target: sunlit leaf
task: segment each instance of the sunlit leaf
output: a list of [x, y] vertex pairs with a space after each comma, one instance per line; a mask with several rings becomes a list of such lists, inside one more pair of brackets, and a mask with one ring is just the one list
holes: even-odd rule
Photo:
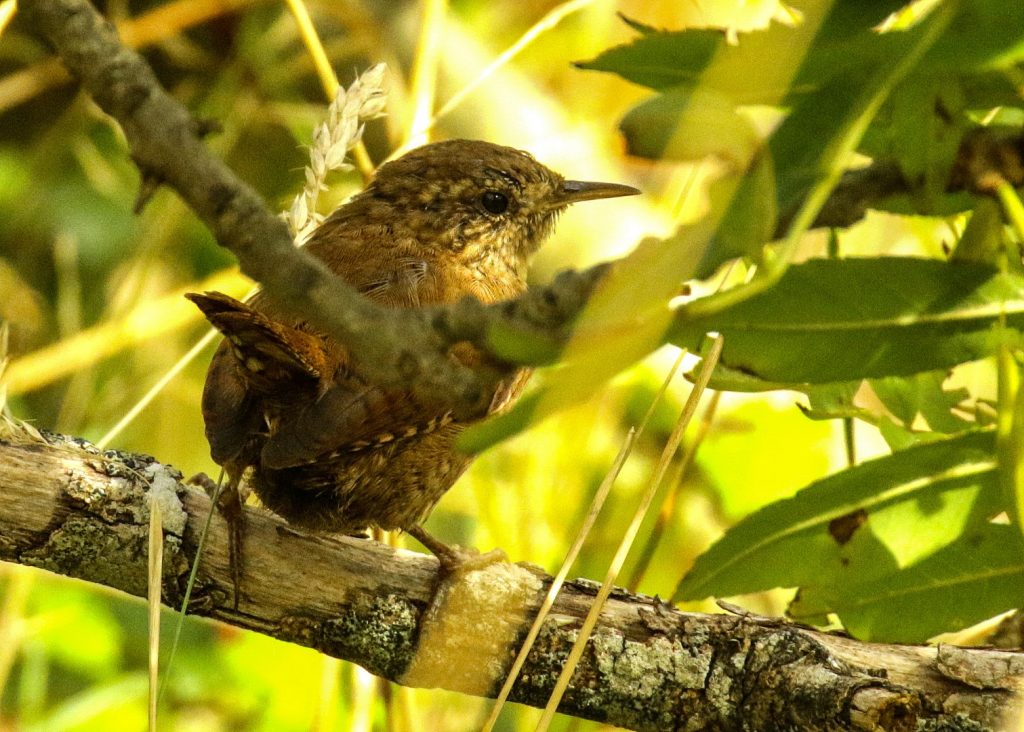
[[713, 90], [700, 87], [680, 87], [650, 98], [630, 110], [620, 124], [630, 154], [653, 159], [698, 160], [712, 155], [742, 169], [753, 156], [760, 141], [750, 121], [738, 113], [732, 100]]
[[854, 399], [861, 386], [862, 381], [846, 381], [813, 385], [806, 385], [801, 389], [809, 399], [806, 407], [801, 405], [801, 409], [808, 418], [816, 420], [822, 420], [853, 417], [866, 418], [865, 410], [855, 405]]
[[[696, 561], [675, 593], [681, 600], [740, 594], [775, 588], [822, 584], [827, 586], [842, 576], [866, 577], [890, 567], [904, 566], [954, 541], [965, 528], [990, 518], [1000, 504], [992, 432], [974, 433], [915, 447], [852, 467], [808, 486], [790, 499], [773, 503], [738, 523]], [[870, 561], [857, 561], [867, 553], [859, 544], [876, 549]]]
[[[929, 19], [910, 29], [880, 33], [873, 29], [888, 15], [906, 4], [904, 0], [866, 3], [859, 0], [839, 0], [833, 3], [809, 2], [802, 5], [806, 20], [795, 27], [775, 23], [766, 30], [741, 35], [738, 45], [729, 45], [724, 34], [713, 30], [658, 31], [640, 24], [630, 24], [643, 34], [629, 44], [608, 49], [594, 59], [576, 64], [582, 68], [616, 73], [630, 81], [659, 90], [697, 83], [712, 62], [725, 73], [717, 75], [722, 83], [715, 88], [740, 104], [770, 104], [818, 89], [831, 78], [852, 73], [860, 75], [889, 56], [906, 40], [902, 37], [918, 31]], [[922, 60], [921, 70], [938, 75], [981, 75], [991, 69], [1005, 69], [1024, 58], [1024, 6], [1002, 0], [979, 0], [962, 4], [948, 29]], [[788, 84], [786, 66], [792, 63], [791, 50], [809, 47], [809, 37], [815, 40], [792, 87]]]
[[908, 427], [912, 426], [919, 414], [924, 419], [931, 431], [953, 433], [973, 428], [974, 423], [953, 414], [951, 410], [969, 397], [969, 392], [964, 388], [945, 390], [944, 384], [948, 375], [945, 371], [932, 371], [905, 377], [889, 377], [870, 381], [874, 392], [889, 411]]
[[[840, 44], [848, 41], [837, 30], [852, 18], [862, 23], [864, 17], [840, 3], [824, 20], [812, 13], [797, 34], [784, 41], [776, 35], [792, 30], [777, 26], [771, 31], [753, 35], [738, 47], [727, 46], [710, 61], [698, 78], [695, 72], [690, 81], [636, 107], [621, 123], [632, 150], [642, 155], [689, 159], [703, 152], [732, 161], [735, 169], [748, 171], [741, 181], [723, 178], [728, 204], [720, 205], [720, 230], [705, 249], [697, 275], [708, 278], [723, 261], [746, 255], [758, 263], [763, 245], [774, 236], [777, 213], [793, 214], [816, 187], [834, 184], [882, 101], [914, 66], [906, 60], [927, 49], [948, 20], [948, 14], [922, 23], [911, 31], [890, 34], [876, 44], [873, 32], [866, 28], [853, 36], [872, 50], [863, 54], [844, 53], [815, 37], [816, 22], [822, 22], [820, 33]], [[756, 137], [743, 126], [741, 117], [729, 106], [754, 103], [771, 105], [792, 104], [790, 112], [768, 139], [766, 149], [754, 157]], [[825, 48], [834, 58], [827, 64], [814, 64], [814, 56]], [[761, 68], [765, 56], [777, 60], [767, 69]], [[658, 36], [651, 34], [637, 42], [643, 44]], [[789, 88], [800, 89], [796, 98], [788, 94]]]
[[926, 431], [915, 431], [889, 418], [885, 417], [879, 420], [877, 424], [881, 436], [889, 447], [894, 452], [918, 445], [942, 440], [947, 437], [941, 433]]
[[857, 638], [892, 642], [917, 643], [943, 632], [960, 629], [1024, 604], [1024, 543], [1016, 530], [1006, 525], [984, 525], [964, 535], [931, 556], [913, 565], [878, 578], [860, 582], [851, 577], [847, 583], [827, 588], [819, 586], [803, 592], [790, 608], [792, 617], [818, 616], [822, 611], [835, 612], [849, 631]]
[[[632, 151], [646, 157], [691, 158], [703, 152], [734, 160], [752, 141], [734, 107], [753, 104], [789, 107], [789, 114], [767, 143], [778, 179], [776, 187], [778, 210], [788, 213], [795, 209], [816, 183], [847, 163], [842, 149], [855, 129], [867, 131], [867, 148], [885, 147], [901, 162], [906, 178], [928, 194], [919, 200], [911, 199], [911, 211], [940, 212], [948, 207], [943, 195], [965, 122], [961, 112], [966, 102], [959, 78], [941, 67], [942, 54], [927, 54], [929, 44], [948, 42], [949, 25], [976, 20], [971, 13], [948, 22], [950, 14], [936, 10], [909, 29], [878, 33], [873, 26], [902, 4], [838, 2], [829, 7], [811, 3], [805, 21], [795, 29], [776, 24], [765, 31], [748, 34], [735, 47], [703, 30], [648, 32], [628, 46], [611, 49], [582, 67], [615, 72], [664, 92], [634, 108], [621, 123]], [[922, 60], [902, 70], [911, 79], [897, 86], [886, 117], [879, 124], [868, 124], [874, 108], [902, 78], [890, 72], [912, 56], [912, 48], [926, 51]], [[724, 260], [713, 245], [701, 270], [703, 275]], [[695, 95], [705, 101], [701, 104], [692, 103]]]
[[703, 221], [685, 228], [687, 235], [663, 240], [647, 238], [626, 258], [613, 267], [590, 299], [562, 355], [562, 364], [544, 374], [544, 380], [538, 388], [517, 403], [510, 411], [467, 429], [459, 439], [460, 450], [472, 453], [478, 452], [551, 414], [579, 403], [590, 396], [611, 377], [664, 344], [673, 317], [667, 303], [678, 293], [684, 280], [694, 275], [698, 260], [714, 230], [712, 222]]
[[1000, 254], [1003, 250], [1002, 233], [1002, 217], [999, 204], [991, 198], [979, 198], [964, 230], [951, 255], [951, 261], [969, 261], [985, 263], [995, 267], [998, 263]]
[[613, 72], [630, 81], [656, 89], [665, 89], [682, 85], [695, 85], [704, 69], [725, 45], [724, 33], [718, 31], [701, 29], [700, 30], [651, 32], [636, 39], [630, 44], [609, 49], [590, 61], [579, 62], [575, 64], [582, 69]]
[[767, 381], [821, 383], [906, 374], [941, 369], [994, 354], [1003, 336], [995, 326], [1004, 312], [1009, 328], [1024, 328], [1024, 277], [1001, 273], [986, 265], [911, 258], [883, 257], [867, 259], [813, 260], [791, 267], [774, 287], [713, 314], [688, 318], [686, 306], [681, 308], [669, 338], [679, 346], [695, 346], [709, 330], [725, 333], [724, 365]]
[[[694, 29], [683, 31], [649, 31], [629, 44], [607, 50], [595, 59], [577, 64], [583, 69], [615, 72], [630, 81], [659, 90], [680, 86], [709, 85], [738, 104], [778, 104], [816, 89], [831, 76], [861, 66], [877, 63], [882, 44], [871, 28], [904, 3], [898, 0], [864, 3], [857, 0], [840, 0], [836, 2], [808, 2], [800, 4], [805, 20], [796, 27], [774, 22], [767, 30], [741, 34], [738, 45], [729, 44], [724, 33], [712, 30]], [[713, 65], [713, 78], [708, 78], [708, 68]], [[794, 82], [794, 71], [799, 70]]]

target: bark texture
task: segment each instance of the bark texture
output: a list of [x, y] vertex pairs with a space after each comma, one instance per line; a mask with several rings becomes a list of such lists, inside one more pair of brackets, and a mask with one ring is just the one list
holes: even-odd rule
[[[654, 597], [614, 592], [561, 706], [563, 713], [641, 730], [1016, 730], [1024, 654], [992, 650], [869, 644], [759, 616], [681, 613]], [[192, 613], [310, 647], [353, 662], [400, 684], [451, 689], [483, 696], [495, 695], [552, 578], [528, 565], [499, 562], [461, 573], [438, 586], [436, 559], [354, 538], [314, 537], [296, 533], [267, 511], [247, 510], [241, 602], [233, 612], [225, 523], [215, 517], [200, 568]], [[99, 451], [83, 441], [51, 434], [41, 440], [14, 429], [0, 443], [0, 559], [43, 568], [145, 597], [149, 506], [159, 500], [165, 520], [163, 599], [171, 608], [180, 605], [188, 572], [210, 504], [205, 492], [182, 485], [180, 472], [145, 455]], [[577, 579], [563, 589], [513, 692], [514, 701], [543, 706], [596, 592], [597, 584]]]

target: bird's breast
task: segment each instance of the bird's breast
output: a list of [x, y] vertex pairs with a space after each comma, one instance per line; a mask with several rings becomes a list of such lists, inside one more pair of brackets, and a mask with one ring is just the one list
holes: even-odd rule
[[396, 270], [390, 281], [385, 303], [405, 307], [452, 304], [471, 294], [486, 304], [514, 297], [525, 289], [525, 281], [515, 273], [502, 269], [486, 269], [475, 266], [429, 258], [418, 259], [415, 267], [411, 264]]

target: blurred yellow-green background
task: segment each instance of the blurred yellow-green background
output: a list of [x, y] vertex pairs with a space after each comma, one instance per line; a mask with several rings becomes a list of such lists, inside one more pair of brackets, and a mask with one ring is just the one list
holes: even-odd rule
[[[138, 216], [131, 214], [140, 183], [119, 130], [76, 88], [16, 16], [0, 37], [0, 317], [10, 325], [8, 408], [33, 425], [156, 456], [187, 474], [215, 471], [203, 436], [199, 397], [212, 346], [205, 347], [125, 428], [110, 436], [111, 429], [208, 331], [181, 292], [217, 288], [240, 297], [251, 286], [236, 274], [231, 260], [172, 192], [161, 189]], [[561, 268], [582, 266], [629, 252], [642, 237], [665, 235], [702, 212], [704, 187], [714, 164], [659, 164], [625, 157], [615, 123], [646, 92], [613, 75], [581, 71], [570, 65], [634, 36], [617, 12], [658, 27], [709, 25], [735, 29], [761, 26], [786, 10], [774, 1], [715, 0], [551, 2], [321, 0], [307, 6], [342, 84], [380, 60], [389, 64], [389, 116], [368, 126], [365, 146], [376, 163], [412, 139], [481, 138], [526, 149], [570, 178], [622, 181], [643, 189], [643, 197], [580, 206], [567, 213], [537, 259], [532, 278], [543, 283]], [[127, 39], [139, 45], [167, 88], [198, 115], [223, 125], [208, 143], [277, 210], [285, 210], [301, 186], [311, 132], [328, 101], [288, 5], [264, 0], [178, 0], [163, 2], [101, 2]], [[189, 620], [160, 710], [163, 728], [180, 730], [466, 730], [478, 727], [490, 703], [448, 692], [408, 690], [380, 682], [359, 669], [255, 634]], [[146, 608], [142, 601], [21, 567], [1, 565], [0, 581], [0, 730], [139, 730], [146, 726]], [[629, 427], [638, 424], [677, 354], [667, 347], [621, 375], [600, 393], [486, 452], [441, 503], [427, 526], [445, 540], [504, 551], [555, 572]], [[667, 597], [695, 557], [734, 520], [846, 464], [841, 425], [808, 420], [796, 407], [797, 395], [724, 396], [682, 482], [662, 489], [619, 582]], [[602, 577], [691, 386], [677, 376], [623, 472], [571, 576]], [[895, 253], [926, 252], [946, 235], [933, 221], [916, 223], [878, 214], [844, 235], [846, 252], [887, 240]], [[473, 84], [486, 67], [523, 39], [526, 45], [425, 130], [422, 123]], [[322, 202], [325, 212], [359, 188], [360, 176], [352, 172], [337, 175]], [[515, 705], [503, 714], [499, 730], [532, 729], [540, 712]], [[744, 600], [756, 612], [780, 613], [787, 597], [766, 594]], [[882, 451], [881, 439], [865, 428], [856, 434], [859, 457]], [[652, 535], [650, 566], [640, 579], [633, 570]], [[600, 724], [559, 719], [555, 729], [599, 730]], [[801, 256], [824, 252], [825, 237], [809, 237]], [[682, 452], [692, 445], [701, 425], [693, 423]], [[166, 612], [165, 640], [175, 617]]]

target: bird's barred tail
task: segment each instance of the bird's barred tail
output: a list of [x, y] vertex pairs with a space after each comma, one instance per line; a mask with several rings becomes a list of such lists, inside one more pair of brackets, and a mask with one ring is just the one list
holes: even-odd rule
[[327, 360], [323, 342], [319, 337], [270, 319], [245, 303], [218, 292], [188, 293], [184, 296], [197, 305], [212, 325], [226, 337], [240, 365], [246, 371], [248, 380], [258, 389], [263, 382], [272, 387], [290, 379], [304, 379], [319, 380], [323, 378]]

